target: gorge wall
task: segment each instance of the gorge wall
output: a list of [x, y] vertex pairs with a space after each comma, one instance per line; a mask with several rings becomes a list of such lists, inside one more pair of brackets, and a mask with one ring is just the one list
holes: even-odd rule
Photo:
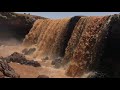
[[13, 38], [18, 40], [22, 40], [24, 39], [26, 34], [28, 34], [28, 33], [32, 26], [34, 22], [38, 19], [45, 19], [45, 18], [37, 16], [30, 15], [26, 14], [20, 14], [9, 12], [0, 12], [0, 40], [7, 40]]

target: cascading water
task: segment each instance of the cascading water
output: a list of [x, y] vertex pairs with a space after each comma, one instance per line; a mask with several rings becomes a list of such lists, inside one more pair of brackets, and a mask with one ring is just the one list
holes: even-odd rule
[[[112, 15], [110, 16], [76, 16], [71, 18], [55, 19], [39, 19], [35, 21], [33, 26], [29, 32], [25, 37], [23, 41], [23, 45], [27, 48], [30, 47], [35, 46], [36, 50], [31, 56], [35, 58], [37, 57], [41, 60], [42, 57], [50, 57], [47, 59], [54, 60], [61, 60], [60, 64], [61, 64], [62, 69], [60, 68], [57, 70], [50, 65], [48, 65], [44, 63], [43, 65], [47, 65], [42, 67], [44, 69], [37, 69], [42, 71], [44, 71], [43, 72], [51, 70], [52, 73], [53, 71], [54, 73], [55, 69], [59, 77], [58, 71], [61, 70], [64, 68], [66, 72], [65, 74], [71, 77], [89, 77], [90, 75], [93, 77], [98, 77], [95, 75], [104, 74], [102, 75], [107, 75], [107, 77], [119, 77], [120, 75], [120, 60], [119, 62], [120, 51], [119, 44], [120, 46], [119, 40], [120, 42], [120, 30], [119, 32], [120, 26], [120, 20], [119, 15]], [[59, 74], [63, 74], [64, 70]], [[17, 67], [18, 65], [14, 66]], [[38, 70], [34, 71], [37, 72], [37, 71]], [[27, 76], [27, 75], [28, 74], [24, 75]]]
[[81, 17], [74, 17], [72, 18], [67, 18], [54, 20], [48, 19], [44, 20], [40, 20], [36, 21], [33, 27], [30, 32], [26, 37], [23, 44], [28, 45], [37, 44], [38, 51], [36, 53], [38, 57], [40, 55], [45, 56], [49, 56], [53, 58], [58, 57], [62, 57], [64, 56], [65, 48], [67, 47], [67, 43], [70, 37], [74, 27], [76, 23], [79, 19]]

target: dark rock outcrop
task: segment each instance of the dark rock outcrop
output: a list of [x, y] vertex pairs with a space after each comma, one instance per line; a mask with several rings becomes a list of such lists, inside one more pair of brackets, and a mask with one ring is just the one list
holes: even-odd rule
[[51, 62], [51, 65], [54, 65], [54, 68], [60, 68], [61, 67], [62, 59], [63, 58], [59, 57], [55, 59]]
[[31, 60], [27, 60], [25, 56], [22, 54], [15, 52], [14, 53], [7, 57], [3, 58], [0, 58], [7, 61], [8, 63], [13, 62], [20, 63], [21, 64], [30, 65], [36, 67], [40, 67], [41, 66], [40, 63], [36, 62], [38, 61]]
[[99, 64], [99, 68], [98, 66], [97, 71], [101, 71], [100, 72], [105, 74], [110, 77], [115, 78], [120, 78], [120, 14], [115, 14], [117, 15], [112, 15], [110, 19], [109, 18], [109, 22], [110, 20], [108, 28], [108, 33], [107, 38], [105, 43], [102, 44], [105, 44], [103, 55], [101, 58], [101, 61], [97, 64]]
[[44, 75], [40, 75], [36, 78], [50, 78], [48, 76]]
[[43, 58], [40, 59], [43, 61], [49, 60], [49, 57], [47, 56]]
[[14, 69], [9, 66], [7, 62], [0, 59], [0, 78], [19, 78], [21, 76], [17, 74], [14, 70]]
[[25, 14], [19, 14], [11, 12], [0, 12], [0, 40], [10, 40], [8, 39], [14, 38], [21, 41], [25, 36], [25, 35], [29, 33], [30, 29], [31, 29], [34, 22], [38, 19], [45, 19], [44, 17], [36, 16]]
[[25, 55], [29, 55], [33, 54], [36, 50], [36, 48], [32, 48], [28, 49], [26, 48], [22, 50], [22, 53]]

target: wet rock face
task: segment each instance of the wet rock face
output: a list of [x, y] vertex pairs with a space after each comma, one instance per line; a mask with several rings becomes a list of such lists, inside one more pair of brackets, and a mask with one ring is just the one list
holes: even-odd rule
[[40, 67], [41, 66], [40, 63], [36, 62], [38, 61], [31, 60], [27, 60], [25, 56], [22, 54], [15, 52], [14, 53], [7, 57], [3, 58], [2, 59], [7, 61], [8, 63], [13, 62], [20, 63], [21, 64], [30, 65], [36, 67]]
[[26, 48], [22, 50], [23, 55], [24, 54], [28, 54], [28, 49]]
[[90, 75], [86, 78], [111, 78], [103, 73], [97, 73], [97, 71], [94, 75]]
[[59, 57], [55, 59], [51, 62], [51, 65], [54, 65], [54, 68], [60, 68], [62, 64], [62, 59], [63, 58]]
[[36, 78], [50, 78], [48, 76], [44, 75], [40, 75]]
[[22, 53], [25, 55], [29, 55], [33, 54], [36, 50], [36, 48], [29, 48], [31, 49], [26, 49], [22, 50]]
[[41, 59], [43, 62], [44, 62], [50, 59], [49, 58], [48, 56], [45, 57]]
[[20, 77], [14, 70], [14, 69], [9, 66], [8, 63], [0, 59], [0, 78], [19, 78]]

